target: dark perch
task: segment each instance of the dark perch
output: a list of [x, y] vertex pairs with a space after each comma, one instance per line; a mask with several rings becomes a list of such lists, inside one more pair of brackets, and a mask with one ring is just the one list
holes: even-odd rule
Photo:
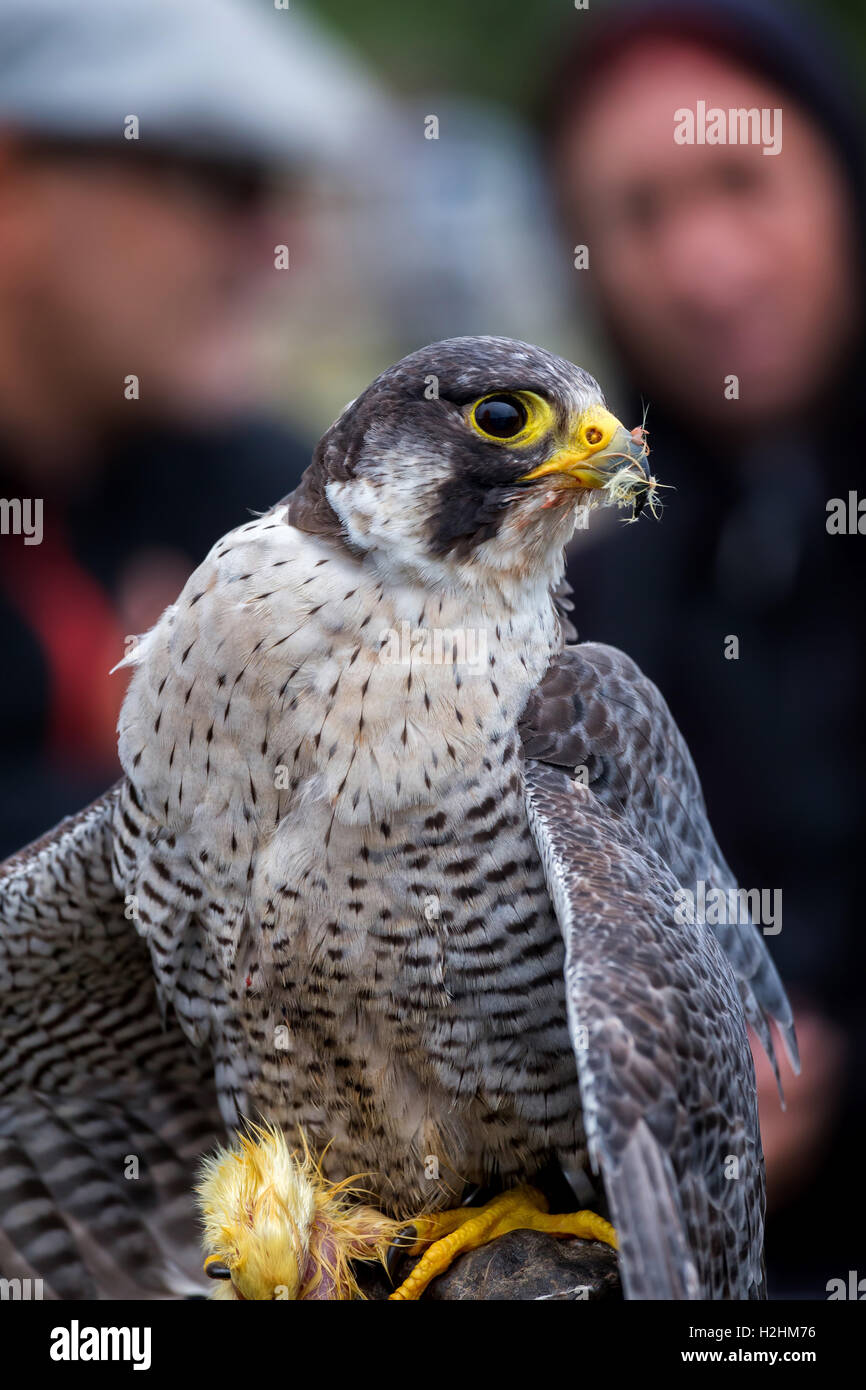
[[[615, 1252], [599, 1242], [557, 1238], [527, 1230], [511, 1232], [476, 1250], [468, 1252], [457, 1259], [449, 1270], [434, 1281], [423, 1295], [421, 1300], [528, 1301], [595, 1301], [622, 1297]], [[368, 1298], [376, 1300], [388, 1299], [390, 1288], [383, 1270], [370, 1267], [360, 1272], [360, 1282]], [[417, 1260], [406, 1258], [395, 1272], [397, 1284], [406, 1278]]]

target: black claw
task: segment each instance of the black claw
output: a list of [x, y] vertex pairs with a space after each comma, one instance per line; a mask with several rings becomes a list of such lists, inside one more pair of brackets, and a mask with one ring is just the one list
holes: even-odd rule
[[399, 1240], [389, 1247], [386, 1257], [386, 1269], [392, 1284], [396, 1283], [396, 1272], [400, 1261], [410, 1247], [418, 1239], [418, 1233], [415, 1226], [409, 1225], [402, 1230]]
[[461, 1200], [460, 1206], [476, 1206], [480, 1207], [486, 1205], [502, 1192], [502, 1187], [489, 1183], [467, 1185]]

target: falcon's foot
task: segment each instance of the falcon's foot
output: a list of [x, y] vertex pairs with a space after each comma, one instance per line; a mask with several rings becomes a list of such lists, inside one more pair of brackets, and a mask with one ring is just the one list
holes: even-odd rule
[[603, 1218], [589, 1211], [553, 1215], [549, 1213], [547, 1201], [541, 1192], [529, 1186], [520, 1186], [504, 1193], [480, 1208], [460, 1208], [417, 1218], [412, 1223], [418, 1236], [407, 1253], [414, 1254], [425, 1253], [407, 1278], [390, 1296], [391, 1300], [417, 1301], [432, 1280], [444, 1272], [460, 1254], [475, 1249], [512, 1230], [531, 1229], [559, 1237], [574, 1236], [586, 1239], [596, 1239], [617, 1249], [616, 1235], [612, 1225]]

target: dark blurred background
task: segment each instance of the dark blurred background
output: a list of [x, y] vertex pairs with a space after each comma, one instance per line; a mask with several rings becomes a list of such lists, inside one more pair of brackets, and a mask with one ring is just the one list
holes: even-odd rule
[[[866, 1267], [860, 1169], [866, 1036], [859, 870], [863, 846], [863, 535], [827, 533], [827, 503], [863, 487], [864, 12], [857, 3], [799, 7], [735, 0], [575, 5], [559, 0], [413, 5], [391, 0], [293, 0], [289, 11], [259, 0], [6, 0], [0, 12], [0, 496], [8, 503], [0, 543], [0, 744], [0, 853], [9, 853], [97, 794], [118, 775], [114, 731], [126, 674], [108, 675], [132, 637], [150, 626], [216, 538], [293, 487], [321, 430], [379, 369], [422, 343], [461, 333], [500, 333], [539, 342], [587, 366], [627, 424], [646, 420], [656, 476], [669, 487], [663, 518], [623, 529], [615, 515], [577, 537], [569, 565], [579, 637], [621, 644], [661, 686], [694, 753], [718, 837], [743, 885], [783, 892], [783, 930], [769, 942], [796, 1003], [804, 1074], [784, 1073], [788, 1111], [781, 1113], [770, 1068], [756, 1051], [769, 1189], [770, 1290], [778, 1297], [826, 1298], [827, 1281]], [[709, 106], [782, 109], [782, 152], [768, 157], [756, 145], [676, 145], [673, 112], [702, 100]], [[38, 545], [16, 525], [15, 499], [42, 500]]]

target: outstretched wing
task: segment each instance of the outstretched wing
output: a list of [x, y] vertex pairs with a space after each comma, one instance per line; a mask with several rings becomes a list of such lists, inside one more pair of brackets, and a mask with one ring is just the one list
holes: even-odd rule
[[163, 1296], [201, 1290], [201, 1264], [192, 1197], [197, 1156], [223, 1134], [206, 1059], [197, 1060], [176, 1024], [164, 1021], [158, 1005], [149, 951], [126, 916], [112, 877], [113, 819], [120, 801], [120, 783], [94, 804], [0, 866], [0, 1165], [4, 1174], [0, 1196], [0, 1273], [7, 1278], [42, 1278], [44, 1296], [78, 1298]]
[[[617, 818], [628, 821], [644, 843], [659, 855], [681, 887], [695, 893], [699, 881], [709, 888], [736, 889], [736, 882], [718, 846], [709, 823], [698, 776], [687, 747], [659, 690], [623, 652], [605, 645], [588, 643], [566, 648], [553, 662], [529, 701], [520, 726], [526, 756], [566, 770], [586, 782], [596, 799]], [[769, 1019], [776, 1020], [795, 1071], [799, 1068], [791, 1007], [760, 931], [747, 920], [709, 925], [734, 971], [746, 1016], [775, 1066]]]
[[565, 978], [569, 1025], [575, 1050], [588, 1149], [595, 1170], [600, 1170], [619, 1241], [621, 1273], [626, 1296], [632, 1299], [742, 1299], [762, 1296], [764, 1182], [753, 1069], [739, 996], [729, 964], [712, 934], [703, 926], [675, 922], [676, 878], [625, 817], [615, 818], [590, 788], [574, 783], [563, 770], [530, 761], [526, 768], [527, 809], [566, 946]]

